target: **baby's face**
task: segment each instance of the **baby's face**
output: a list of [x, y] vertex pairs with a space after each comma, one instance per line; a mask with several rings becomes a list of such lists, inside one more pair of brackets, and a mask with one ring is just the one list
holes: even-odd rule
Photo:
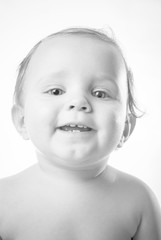
[[24, 104], [25, 122], [29, 136], [32, 141], [38, 150], [43, 156], [64, 166], [85, 166], [94, 164], [110, 154], [117, 146], [124, 130], [127, 106], [127, 89], [126, 70], [121, 55], [115, 47], [107, 43], [97, 39], [81, 36], [72, 36], [58, 36], [52, 39], [47, 40], [41, 44], [33, 56], [26, 72], [24, 88]]

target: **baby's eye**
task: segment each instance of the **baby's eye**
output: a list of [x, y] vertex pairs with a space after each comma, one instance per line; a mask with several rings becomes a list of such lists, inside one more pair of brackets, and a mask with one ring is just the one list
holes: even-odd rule
[[100, 98], [109, 98], [110, 96], [110, 95], [107, 91], [103, 90], [94, 90], [96, 91], [92, 91], [92, 95], [95, 97]]
[[65, 92], [61, 89], [59, 88], [54, 88], [47, 91], [47, 93], [51, 95], [55, 95], [56, 96], [61, 95]]

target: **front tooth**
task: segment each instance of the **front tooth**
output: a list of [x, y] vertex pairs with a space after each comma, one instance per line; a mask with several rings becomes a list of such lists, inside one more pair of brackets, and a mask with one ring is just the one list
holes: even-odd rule
[[69, 124], [70, 127], [76, 127], [76, 125], [74, 124]]
[[68, 124], [67, 126], [75, 128], [74, 127], [84, 128], [87, 129], [88, 127], [80, 124], [76, 125], [77, 124]]
[[80, 128], [84, 128], [84, 126], [82, 125], [76, 125]]

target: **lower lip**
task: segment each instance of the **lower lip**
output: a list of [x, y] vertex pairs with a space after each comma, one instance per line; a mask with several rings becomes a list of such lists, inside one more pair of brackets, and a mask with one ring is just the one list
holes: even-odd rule
[[79, 135], [79, 136], [82, 135], [80, 136], [86, 135], [90, 135], [94, 133], [95, 131], [94, 130], [86, 131], [67, 131], [59, 129], [56, 130], [60, 130], [58, 131], [67, 135], [76, 135], [74, 136]]

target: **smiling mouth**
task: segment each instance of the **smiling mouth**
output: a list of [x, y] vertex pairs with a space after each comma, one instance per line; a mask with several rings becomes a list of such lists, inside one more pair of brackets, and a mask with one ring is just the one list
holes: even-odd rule
[[92, 131], [92, 128], [90, 128], [84, 125], [78, 124], [79, 125], [75, 124], [68, 124], [63, 126], [62, 126], [57, 129], [59, 129], [63, 131], [76, 133], [77, 132], [87, 132]]

